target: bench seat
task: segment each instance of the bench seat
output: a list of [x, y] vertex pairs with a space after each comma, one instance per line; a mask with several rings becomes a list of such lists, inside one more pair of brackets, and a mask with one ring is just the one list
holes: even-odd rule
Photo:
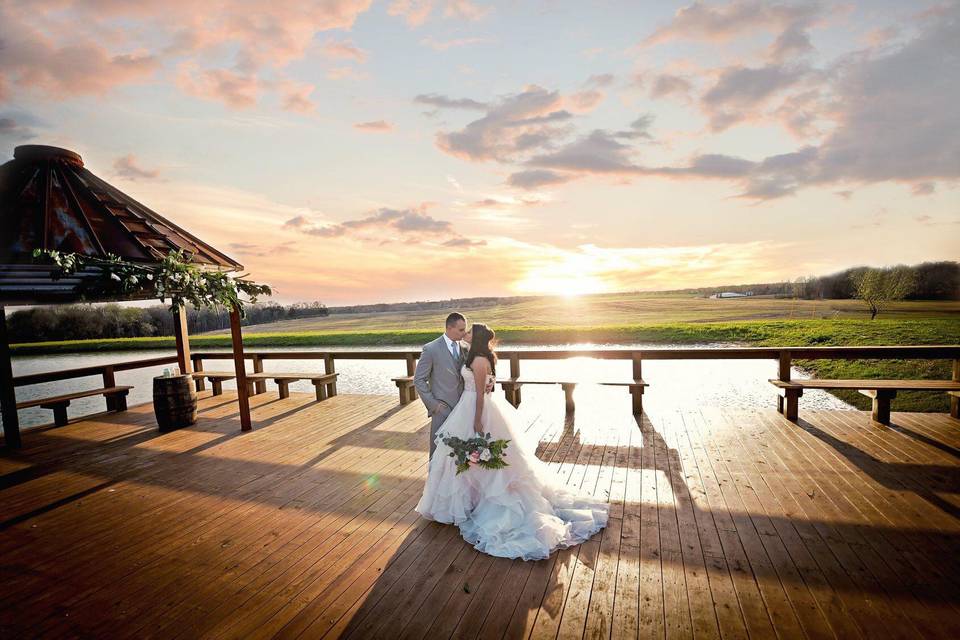
[[310, 380], [315, 388], [317, 402], [337, 395], [336, 381], [339, 374], [335, 373], [330, 374], [315, 372], [260, 372], [246, 374], [247, 385], [253, 395], [252, 386], [259, 381], [273, 380], [278, 387], [280, 400], [289, 397], [289, 383], [301, 380]]
[[414, 384], [414, 376], [401, 376], [390, 379], [398, 386], [400, 404], [405, 405], [417, 399], [417, 393]]
[[205, 390], [204, 380], [210, 380], [212, 387], [213, 395], [218, 395], [222, 394], [222, 382], [235, 379], [236, 375], [235, 372], [221, 371], [196, 371], [191, 374], [195, 382], [197, 392]]
[[100, 388], [80, 391], [53, 397], [33, 399], [17, 403], [17, 409], [34, 407], [38, 406], [42, 408], [52, 409], [54, 413], [54, 421], [57, 426], [62, 426], [68, 424], [67, 408], [72, 400], [99, 395], [105, 396], [108, 410], [113, 411], [127, 410], [126, 398], [132, 386], [119, 385], [117, 386]]
[[[503, 388], [508, 401], [516, 407], [520, 404], [520, 388], [526, 384], [544, 385], [549, 384], [560, 384], [565, 394], [565, 401], [567, 410], [572, 412], [575, 408], [573, 395], [577, 382], [556, 380], [544, 380], [517, 378], [498, 379], [497, 381]], [[639, 379], [628, 382], [600, 382], [599, 384], [609, 386], [620, 386], [627, 387], [632, 397], [632, 403], [633, 413], [637, 415], [642, 414], [642, 397], [644, 390], [650, 384]]]
[[[840, 389], [855, 390], [873, 399], [872, 420], [884, 424], [890, 424], [890, 404], [898, 391], [944, 391], [953, 396], [960, 393], [960, 381], [942, 380], [893, 380], [871, 379], [852, 380], [832, 379], [807, 379], [786, 381], [777, 379], [770, 379], [770, 383], [777, 387], [780, 392], [778, 399], [778, 410], [790, 420], [797, 421], [798, 409], [798, 400], [802, 395], [804, 389], [836, 390]], [[951, 401], [951, 416], [960, 417], [954, 414], [956, 402]]]

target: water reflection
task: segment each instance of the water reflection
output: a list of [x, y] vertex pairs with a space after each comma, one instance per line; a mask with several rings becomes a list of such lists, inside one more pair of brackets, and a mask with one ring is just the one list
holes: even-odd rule
[[[651, 385], [644, 397], [644, 408], [648, 413], [702, 405], [732, 408], [773, 407], [775, 392], [766, 380], [776, 376], [776, 363], [771, 360], [692, 360], [674, 361], [652, 360], [643, 362], [643, 378]], [[538, 361], [521, 361], [522, 377], [546, 379], [567, 379], [579, 382], [574, 396], [578, 416], [630, 415], [630, 395], [624, 388], [598, 386], [603, 381], [629, 381], [632, 376], [631, 362], [578, 357], [564, 360]], [[338, 388], [341, 393], [380, 394], [394, 395], [398, 391], [390, 378], [406, 374], [403, 361], [354, 360], [337, 362]], [[13, 357], [13, 375], [20, 375], [171, 355], [170, 350], [150, 350]], [[563, 393], [557, 385], [531, 385], [523, 388], [521, 411], [533, 418], [546, 412], [563, 414]], [[102, 380], [98, 375], [41, 384], [17, 388], [18, 401], [55, 395], [101, 386]], [[162, 373], [164, 366], [116, 373], [117, 384], [134, 385], [129, 397], [130, 405], [152, 401], [152, 378]], [[510, 346], [511, 349], [592, 349], [713, 348], [732, 345], [667, 345], [659, 344], [601, 345], [584, 343], [566, 345]], [[324, 371], [322, 360], [279, 360], [264, 361], [264, 371]], [[804, 408], [849, 409], [853, 407], [824, 392], [806, 391], [802, 400]], [[68, 409], [70, 417], [103, 411], [106, 405], [102, 397], [78, 399]], [[377, 346], [340, 348], [270, 348], [263, 351], [402, 351], [410, 348]], [[53, 418], [49, 410], [34, 408], [20, 411], [21, 424], [26, 427], [50, 422]], [[225, 359], [204, 362], [204, 368], [211, 370], [229, 369], [233, 364]], [[290, 384], [291, 391], [314, 393], [309, 380]], [[503, 377], [509, 376], [509, 362], [501, 362], [497, 372]], [[267, 382], [268, 392], [276, 393], [275, 384]], [[224, 388], [236, 388], [232, 382], [226, 382]], [[795, 377], [806, 377], [796, 370]], [[227, 350], [204, 349], [209, 352]]]

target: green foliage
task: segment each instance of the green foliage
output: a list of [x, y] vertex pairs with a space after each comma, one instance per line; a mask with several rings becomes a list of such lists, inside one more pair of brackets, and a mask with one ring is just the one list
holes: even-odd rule
[[[490, 432], [465, 440], [458, 437], [450, 436], [443, 439], [444, 444], [452, 448], [449, 456], [456, 459], [457, 475], [470, 469], [472, 464], [488, 469], [501, 469], [510, 465], [503, 459], [510, 440], [503, 439], [491, 440]], [[488, 450], [490, 455], [488, 460], [479, 460], [471, 462], [470, 457], [474, 452], [479, 455]]]
[[171, 312], [188, 304], [198, 308], [213, 307], [237, 308], [242, 316], [244, 312], [244, 303], [239, 294], [245, 294], [253, 304], [260, 295], [272, 295], [270, 286], [253, 283], [242, 276], [236, 277], [229, 272], [212, 270], [190, 262], [181, 250], [170, 252], [159, 263], [143, 264], [126, 261], [111, 253], [105, 258], [74, 253], [34, 249], [33, 258], [58, 267], [52, 276], [54, 280], [90, 269], [99, 271], [99, 277], [84, 287], [83, 295], [91, 297], [155, 297], [164, 302], [169, 298]]

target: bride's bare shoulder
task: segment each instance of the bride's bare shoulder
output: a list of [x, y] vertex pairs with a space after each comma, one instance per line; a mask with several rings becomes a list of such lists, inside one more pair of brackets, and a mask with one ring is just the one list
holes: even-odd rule
[[470, 368], [474, 370], [480, 368], [488, 371], [491, 367], [490, 363], [486, 356], [476, 356], [471, 363]]

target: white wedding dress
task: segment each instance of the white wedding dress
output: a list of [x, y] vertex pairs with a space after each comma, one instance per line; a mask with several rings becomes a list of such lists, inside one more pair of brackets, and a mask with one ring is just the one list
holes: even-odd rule
[[464, 366], [462, 372], [465, 388], [460, 400], [436, 434], [437, 447], [431, 461], [424, 491], [415, 510], [424, 517], [438, 522], [457, 524], [464, 539], [480, 551], [494, 556], [532, 560], [547, 558], [555, 550], [583, 543], [607, 525], [609, 503], [568, 488], [557, 473], [535, 456], [537, 441], [526, 434], [517, 410], [504, 399], [491, 393], [485, 394], [481, 421], [485, 432], [491, 434], [492, 439], [509, 439], [510, 443], [503, 456], [509, 466], [491, 471], [475, 465], [457, 476], [455, 459], [450, 456], [451, 448], [442, 441], [447, 435], [467, 439], [475, 436], [476, 388], [472, 371]]

